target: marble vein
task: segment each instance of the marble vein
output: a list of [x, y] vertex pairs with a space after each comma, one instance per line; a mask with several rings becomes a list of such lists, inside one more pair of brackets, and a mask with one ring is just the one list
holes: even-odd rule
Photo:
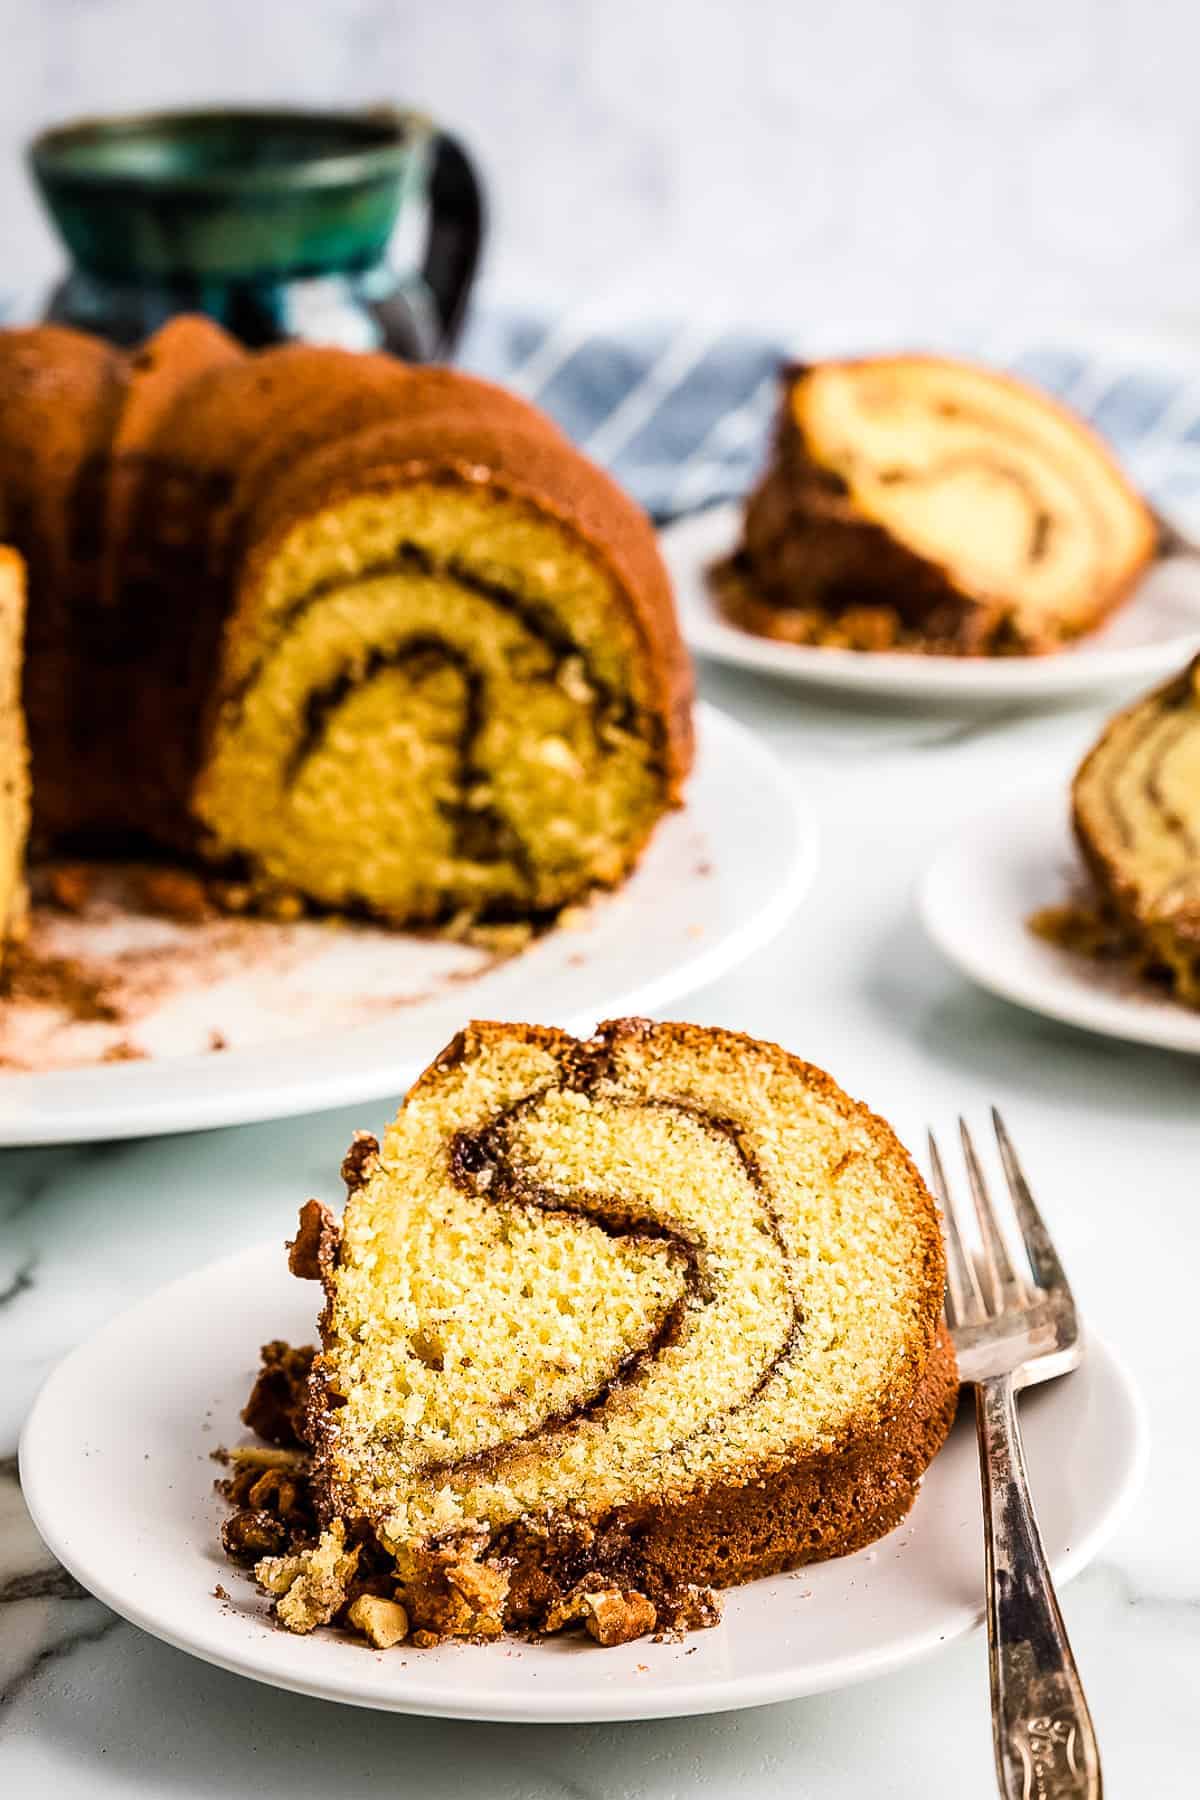
[[[115, 1615], [108, 1614], [96, 1624], [70, 1631], [67, 1636], [57, 1642], [40, 1648], [9, 1677], [0, 1688], [0, 1709], [9, 1706], [28, 1690], [51, 1665], [62, 1663], [83, 1647], [102, 1642], [123, 1626], [124, 1622]], [[0, 1723], [4, 1713], [0, 1710]]]
[[0, 1308], [5, 1308], [34, 1286], [34, 1273], [38, 1260], [36, 1253], [31, 1252], [22, 1261], [6, 1284], [0, 1288]]

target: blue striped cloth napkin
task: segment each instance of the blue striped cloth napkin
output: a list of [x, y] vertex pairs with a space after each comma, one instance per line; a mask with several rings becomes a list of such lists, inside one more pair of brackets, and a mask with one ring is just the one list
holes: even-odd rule
[[[483, 310], [472, 320], [459, 360], [473, 371], [513, 387], [549, 412], [577, 443], [604, 465], [661, 521], [743, 494], [764, 460], [777, 400], [777, 370], [790, 357], [861, 353], [889, 347], [886, 338], [868, 342], [825, 332], [792, 344], [743, 330], [651, 322], [596, 326], [583, 314], [538, 319], [526, 313]], [[1024, 377], [1068, 403], [1106, 437], [1147, 496], [1169, 515], [1200, 514], [1200, 345], [1192, 361], [1149, 345], [1087, 344], [982, 332], [937, 334], [937, 349], [976, 357]], [[891, 346], [913, 348], [911, 338]]]
[[[786, 359], [915, 347], [912, 335], [815, 331], [789, 343], [760, 332], [709, 323], [640, 319], [600, 323], [585, 310], [552, 315], [481, 305], [471, 319], [460, 352], [461, 365], [519, 391], [549, 412], [576, 442], [614, 474], [660, 522], [744, 493], [765, 459], [777, 398], [777, 370]], [[938, 331], [931, 348], [980, 358], [1035, 382], [1068, 403], [1108, 439], [1141, 489], [1164, 511], [1200, 529], [1200, 343], [1193, 354], [1172, 352], [1147, 342], [1124, 347], [1108, 341], [982, 331]], [[12, 311], [0, 295], [0, 323]]]

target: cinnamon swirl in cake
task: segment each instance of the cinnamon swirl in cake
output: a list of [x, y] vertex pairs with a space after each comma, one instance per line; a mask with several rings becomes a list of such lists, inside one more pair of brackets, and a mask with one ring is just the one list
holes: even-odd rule
[[478, 1023], [455, 1040], [412, 1090], [382, 1145], [359, 1139], [344, 1169], [350, 1192], [341, 1223], [314, 1200], [305, 1210], [291, 1265], [325, 1286], [320, 1349], [290, 1383], [276, 1344], [246, 1419], [304, 1461], [303, 1486], [275, 1538], [254, 1519], [259, 1465], [238, 1466], [226, 1543], [256, 1570], [282, 1624], [302, 1632], [328, 1620], [392, 1632], [401, 1623], [419, 1642], [584, 1624], [601, 1643], [716, 1618], [713, 1588], [858, 1548], [902, 1519], [955, 1411], [956, 1365], [940, 1320], [944, 1267], [935, 1205], [891, 1131], [820, 1072], [775, 1047], [724, 1031], [624, 1019], [582, 1043], [554, 1030]]
[[746, 506], [742, 547], [712, 575], [722, 606], [733, 620], [755, 633], [799, 643], [968, 655], [1046, 653], [1095, 628], [1128, 593], [1157, 548], [1158, 536], [1152, 515], [1099, 439], [1073, 414], [1030, 386], [998, 372], [950, 359], [911, 355], [817, 364], [786, 369], [773, 459]]
[[[1079, 769], [1072, 788], [1074, 828], [1095, 887], [1089, 948], [1125, 956], [1168, 986], [1183, 1003], [1200, 1007], [1200, 657], [1177, 677], [1114, 717]], [[1043, 933], [1079, 943], [1088, 921], [1074, 908], [1040, 915], [1034, 925]]]

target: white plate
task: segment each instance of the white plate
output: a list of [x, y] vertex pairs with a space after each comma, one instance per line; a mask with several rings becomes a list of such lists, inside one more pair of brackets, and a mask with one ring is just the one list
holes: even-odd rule
[[713, 562], [733, 551], [740, 537], [741, 505], [729, 503], [683, 518], [660, 532], [660, 544], [673, 581], [684, 635], [694, 654], [800, 682], [908, 700], [983, 702], [1039, 702], [1169, 675], [1200, 647], [1200, 559], [1171, 558], [1156, 565], [1106, 627], [1056, 654], [1042, 657], [967, 658], [842, 650], [776, 642], [740, 629], [724, 619], [708, 584], [707, 571]]
[[[165, 1133], [281, 1117], [399, 1093], [469, 1017], [532, 1019], [587, 1030], [601, 1017], [662, 1008], [727, 971], [771, 939], [797, 905], [816, 870], [816, 839], [813, 819], [775, 758], [746, 729], [708, 705], [698, 708], [698, 752], [684, 810], [661, 822], [639, 867], [620, 891], [593, 900], [573, 927], [560, 927], [502, 964], [467, 946], [365, 928], [221, 921], [191, 927], [153, 919], [56, 923], [58, 955], [79, 955], [72, 931], [111, 956], [113, 932], [141, 934], [129, 957], [132, 1023], [45, 1026], [50, 1051], [61, 1050], [67, 1032], [88, 1065], [0, 1075], [0, 1146]], [[116, 1042], [129, 1035], [150, 1053], [146, 1059], [100, 1063], [105, 1033]], [[213, 1031], [230, 1047], [205, 1051]]]
[[[58, 1366], [36, 1400], [20, 1442], [20, 1475], [33, 1520], [53, 1553], [100, 1599], [145, 1631], [219, 1666], [300, 1693], [381, 1709], [448, 1717], [536, 1722], [661, 1717], [756, 1705], [847, 1685], [921, 1657], [977, 1625], [982, 1618], [983, 1565], [977, 1456], [968, 1408], [928, 1474], [910, 1519], [870, 1550], [730, 1592], [722, 1624], [675, 1644], [636, 1643], [609, 1651], [572, 1637], [378, 1653], [325, 1631], [300, 1639], [271, 1626], [255, 1588], [222, 1560], [216, 1541], [223, 1508], [213, 1491], [213, 1447], [241, 1440], [238, 1413], [252, 1378], [256, 1345], [276, 1336], [310, 1342], [316, 1306], [313, 1289], [288, 1277], [281, 1245], [254, 1248], [171, 1284], [106, 1327]], [[1022, 1413], [1031, 1476], [1051, 1561], [1060, 1581], [1081, 1568], [1099, 1549], [1137, 1488], [1144, 1455], [1144, 1426], [1130, 1381], [1102, 1344], [1094, 1341], [1080, 1370], [1023, 1396]]]
[[1081, 887], [1081, 859], [1070, 829], [1067, 780], [1053, 786], [1015, 795], [999, 807], [977, 817], [940, 850], [920, 882], [917, 899], [922, 920], [933, 941], [951, 961], [982, 986], [1008, 1000], [1055, 1019], [1098, 1033], [1200, 1055], [1200, 1013], [1178, 1004], [1128, 970], [1056, 946], [1033, 935], [1026, 922], [1041, 907], [1065, 902]]

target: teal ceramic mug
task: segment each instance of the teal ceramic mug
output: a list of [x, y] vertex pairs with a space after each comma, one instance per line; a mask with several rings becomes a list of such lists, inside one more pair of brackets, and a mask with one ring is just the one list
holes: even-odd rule
[[[251, 346], [298, 339], [362, 348], [387, 348], [412, 361], [445, 359], [453, 352], [476, 271], [484, 229], [484, 202], [477, 173], [462, 146], [419, 114], [377, 107], [360, 113], [259, 109], [204, 110], [86, 120], [44, 131], [29, 148], [33, 177], [71, 257], [71, 269], [49, 298], [48, 318], [102, 334], [120, 345], [135, 343], [178, 311], [206, 312]], [[425, 203], [424, 254], [408, 268], [389, 262], [389, 245], [403, 208]]]

